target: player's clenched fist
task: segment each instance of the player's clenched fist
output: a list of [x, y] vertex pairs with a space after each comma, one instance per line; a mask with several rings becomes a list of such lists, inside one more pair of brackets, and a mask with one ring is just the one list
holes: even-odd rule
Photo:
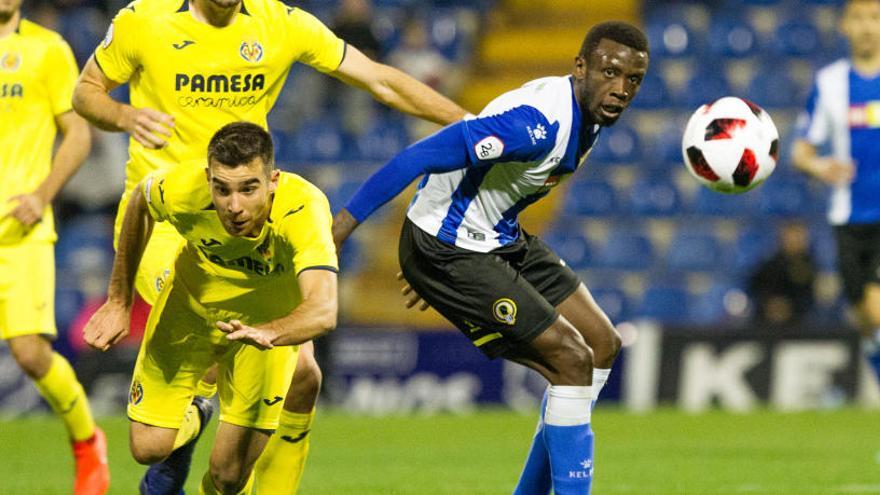
[[44, 201], [38, 196], [34, 194], [23, 194], [14, 196], [8, 200], [18, 202], [8, 215], [16, 218], [19, 222], [28, 227], [32, 226], [41, 220], [45, 206]]
[[152, 149], [164, 148], [171, 136], [174, 125], [174, 120], [172, 116], [151, 108], [138, 108], [127, 106], [122, 115], [120, 127], [130, 134], [133, 138], [146, 147]]
[[83, 330], [85, 342], [97, 350], [105, 351], [128, 336], [130, 327], [130, 310], [124, 303], [108, 300], [97, 311], [90, 319]]

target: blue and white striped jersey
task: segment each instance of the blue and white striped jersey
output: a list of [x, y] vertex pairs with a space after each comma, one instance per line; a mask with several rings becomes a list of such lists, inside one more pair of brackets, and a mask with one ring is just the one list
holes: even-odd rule
[[800, 137], [817, 146], [829, 144], [832, 156], [841, 160], [852, 160], [857, 170], [852, 184], [835, 187], [832, 192], [828, 216], [829, 222], [834, 225], [875, 223], [880, 221], [880, 75], [873, 77], [864, 77], [854, 70], [849, 60], [841, 59], [825, 67], [818, 72], [806, 108], [798, 123]]
[[423, 230], [443, 241], [472, 251], [487, 252], [515, 241], [519, 236], [518, 214], [528, 206], [544, 196], [583, 163], [596, 140], [600, 127], [596, 125], [582, 127], [582, 116], [574, 96], [571, 77], [549, 77], [532, 81], [522, 87], [501, 95], [486, 106], [479, 116], [465, 121], [464, 130], [471, 162], [478, 165], [448, 172], [429, 174], [424, 177], [407, 213], [408, 218]]

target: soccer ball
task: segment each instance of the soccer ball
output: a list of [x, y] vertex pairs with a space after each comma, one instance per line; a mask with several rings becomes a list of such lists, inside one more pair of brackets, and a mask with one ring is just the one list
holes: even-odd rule
[[683, 158], [687, 169], [699, 182], [714, 191], [729, 194], [743, 193], [755, 187], [768, 178], [775, 168], [778, 156], [779, 143], [778, 132], [769, 114], [756, 104], [736, 97], [723, 97], [696, 110], [689, 120], [684, 133], [682, 143]]

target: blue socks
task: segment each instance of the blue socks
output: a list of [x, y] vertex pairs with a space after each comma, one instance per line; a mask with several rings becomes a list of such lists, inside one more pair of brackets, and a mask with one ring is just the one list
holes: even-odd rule
[[862, 349], [866, 359], [871, 366], [877, 377], [880, 381], [880, 329], [877, 329], [872, 338], [863, 338], [862, 343]]
[[549, 457], [553, 489], [555, 495], [586, 495], [590, 493], [593, 476], [593, 449], [594, 439], [590, 424], [592, 396], [591, 386], [550, 386], [548, 390], [548, 399], [544, 419], [544, 439]]
[[538, 424], [528, 456], [518, 483], [514, 491], [514, 495], [548, 495], [552, 487], [552, 482], [550, 474], [550, 462], [543, 435], [544, 425], [544, 413], [547, 404], [549, 387], [543, 397]]

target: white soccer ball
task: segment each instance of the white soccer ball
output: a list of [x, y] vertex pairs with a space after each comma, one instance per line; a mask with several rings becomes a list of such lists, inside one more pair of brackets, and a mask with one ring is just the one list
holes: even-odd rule
[[687, 169], [699, 182], [714, 191], [729, 194], [743, 193], [755, 187], [768, 178], [775, 168], [778, 156], [779, 144], [778, 132], [769, 114], [756, 104], [736, 97], [723, 97], [696, 110], [689, 120], [684, 133], [682, 143], [683, 158]]

